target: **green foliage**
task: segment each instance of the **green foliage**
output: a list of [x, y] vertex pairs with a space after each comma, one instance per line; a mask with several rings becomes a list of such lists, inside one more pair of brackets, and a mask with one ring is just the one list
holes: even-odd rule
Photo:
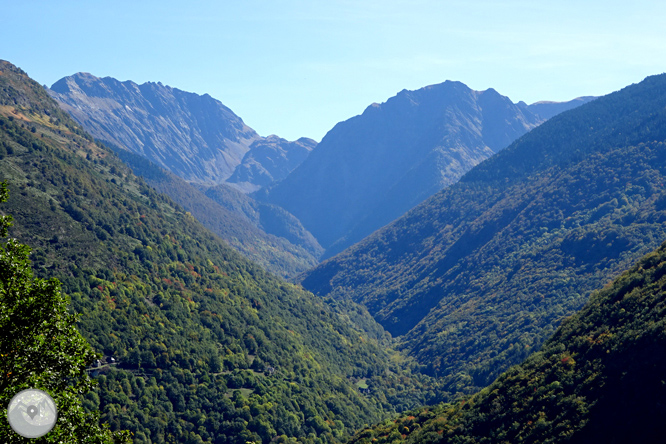
[[666, 242], [660, 249], [644, 257], [633, 267], [603, 289], [594, 293], [586, 307], [567, 320], [541, 350], [500, 376], [493, 384], [470, 398], [454, 404], [446, 404], [417, 410], [358, 433], [352, 443], [391, 443], [396, 436], [408, 443], [561, 443], [623, 443], [630, 442], [653, 443], [662, 442], [666, 427], [664, 423], [666, 391], [663, 376], [666, 371], [666, 291]]
[[642, 255], [657, 247], [666, 237], [666, 146], [663, 141], [666, 137], [666, 76], [657, 76], [549, 120], [495, 156], [470, 171], [458, 184], [447, 188], [384, 229], [303, 276], [302, 286], [318, 294], [336, 298], [349, 298], [366, 306], [373, 317], [395, 336], [400, 336], [400, 347], [416, 359], [427, 374], [443, 377], [444, 399], [472, 393], [492, 382], [500, 373], [538, 349], [564, 317], [577, 311], [586, 301], [590, 292], [621, 272]]
[[[34, 278], [28, 258], [31, 249], [11, 238], [0, 249], [0, 404], [5, 410], [14, 395], [27, 388], [39, 388], [51, 394], [58, 407], [58, 417], [55, 428], [39, 442], [79, 443], [88, 442], [127, 442], [129, 437], [127, 433], [111, 434], [107, 427], [98, 427], [99, 414], [85, 413], [79, 395], [90, 392], [94, 386], [93, 381], [84, 371], [95, 357], [93, 350], [76, 329], [76, 317], [67, 311], [67, 302], [60, 290], [60, 283], [55, 279], [46, 280]], [[20, 443], [33, 441], [13, 433], [4, 414], [0, 420], [0, 436], [5, 443]], [[2, 216], [0, 223], [0, 235], [4, 236], [11, 223], [10, 216]], [[0, 202], [6, 201], [8, 196], [6, 183], [2, 183]]]

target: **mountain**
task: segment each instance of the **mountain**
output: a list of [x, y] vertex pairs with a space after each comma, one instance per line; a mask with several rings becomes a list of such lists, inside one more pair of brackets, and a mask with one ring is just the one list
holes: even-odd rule
[[212, 184], [222, 183], [233, 176], [233, 183], [241, 189], [253, 191], [272, 181], [281, 179], [303, 160], [317, 143], [304, 137], [293, 143], [275, 136], [261, 137], [228, 108], [207, 94], [201, 96], [157, 83], [149, 82], [139, 85], [131, 81], [122, 82], [110, 77], [99, 78], [87, 73], [80, 73], [58, 80], [48, 91], [74, 119], [96, 138], [127, 149], [146, 158], [190, 182]]
[[666, 82], [666, 75], [655, 76], [550, 119], [463, 176], [459, 182], [438, 193], [396, 221], [300, 277], [304, 287], [324, 297], [347, 298], [365, 305], [373, 316], [394, 336], [400, 336], [401, 348], [417, 359], [429, 374], [441, 376], [450, 395], [473, 392], [493, 381], [500, 372], [524, 359], [551, 335], [562, 318], [580, 309], [588, 295], [666, 239]]
[[390, 222], [442, 188], [455, 182], [470, 168], [499, 151], [544, 120], [491, 89], [481, 92], [472, 90], [462, 83], [448, 81], [414, 91], [404, 90], [384, 103], [371, 105], [360, 115], [337, 124], [304, 162], [282, 181], [258, 193], [258, 198], [283, 207], [297, 217], [327, 251], [325, 257], [331, 256]]
[[[100, 362], [89, 369], [99, 382], [96, 392], [84, 396], [84, 407], [101, 412], [101, 420], [115, 429], [131, 430], [136, 442], [244, 443], [298, 440], [305, 443], [340, 442], [363, 425], [377, 422], [393, 411], [420, 404], [425, 400], [417, 383], [424, 378], [412, 378], [394, 362], [392, 352], [379, 343], [380, 329], [363, 309], [350, 303], [330, 304], [278, 278], [241, 256], [173, 201], [144, 183], [110, 150], [99, 144], [52, 101], [45, 90], [14, 65], [0, 60], [0, 179], [9, 182], [10, 198], [1, 210], [15, 218], [9, 235], [32, 247], [31, 263], [38, 277], [59, 279], [71, 302], [71, 310], [80, 316], [78, 329], [100, 355]], [[360, 393], [366, 381], [375, 387], [371, 393]]]
[[267, 270], [283, 277], [291, 277], [316, 265], [323, 250], [309, 232], [302, 227], [296, 218], [281, 208], [271, 205], [258, 203], [245, 194], [224, 184], [200, 189], [138, 155], [116, 147], [111, 147], [122, 161], [131, 167], [134, 174], [143, 177], [147, 184], [159, 192], [167, 195], [176, 203], [189, 212], [207, 228], [219, 236], [246, 257], [261, 265]]
[[[315, 265], [323, 250], [304, 228], [292, 228], [295, 218], [282, 209], [284, 216], [276, 218], [274, 209], [265, 204], [255, 204], [263, 209], [264, 218], [277, 219], [272, 225], [266, 224], [268, 231], [259, 223], [232, 209], [220, 207], [187, 182], [204, 183], [211, 187], [228, 179], [228, 185], [244, 191], [253, 191], [285, 176], [307, 156], [316, 143], [306, 137], [292, 143], [276, 136], [260, 137], [229, 109], [208, 95], [200, 96], [156, 83], [136, 84], [132, 82], [121, 82], [109, 77], [103, 79], [83, 73], [58, 80], [48, 91], [69, 114], [96, 137], [109, 145], [126, 162], [130, 163], [136, 174], [145, 175], [150, 185], [167, 194], [240, 252], [280, 276], [292, 276]], [[301, 237], [295, 236], [280, 223], [291, 218], [287, 225], [293, 230], [300, 230]], [[228, 194], [243, 203], [250, 199], [239, 192]], [[166, 169], [170, 174], [157, 170], [156, 166]]]
[[488, 387], [470, 398], [457, 403], [425, 408], [404, 414], [397, 419], [360, 432], [351, 442], [358, 444], [383, 444], [398, 441], [409, 443], [476, 443], [480, 444], [525, 442], [532, 443], [661, 443], [666, 432], [663, 419], [666, 414], [666, 386], [662, 378], [666, 370], [666, 358], [663, 352], [666, 342], [666, 253], [666, 244], [646, 256], [629, 270], [600, 290], [593, 293], [588, 304], [579, 312], [567, 319], [542, 348], [523, 363], [510, 369]]
[[549, 119], [560, 113], [570, 110], [596, 99], [594, 96], [582, 96], [569, 101], [563, 102], [545, 101], [541, 101], [528, 105], [523, 102], [519, 102], [519, 106], [545, 119]]

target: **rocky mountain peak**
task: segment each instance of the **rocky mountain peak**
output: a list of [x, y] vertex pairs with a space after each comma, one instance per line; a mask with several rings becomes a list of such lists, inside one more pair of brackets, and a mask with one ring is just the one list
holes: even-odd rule
[[265, 193], [269, 202], [282, 206], [298, 218], [328, 251], [326, 255], [333, 254], [394, 219], [443, 187], [456, 181], [463, 173], [542, 122], [541, 118], [519, 107], [494, 90], [478, 92], [457, 81], [448, 81], [412, 91], [403, 90], [382, 104], [372, 104], [360, 115], [338, 124], [326, 135], [316, 149], [292, 174]]
[[[208, 94], [200, 95], [154, 82], [140, 84], [130, 81], [122, 81], [109, 77], [100, 78], [88, 73], [78, 73], [55, 82], [49, 92], [76, 120], [97, 138], [145, 157], [190, 182], [205, 184], [222, 184], [233, 175], [255, 143], [261, 146], [271, 146], [289, 160], [280, 164], [262, 165], [257, 156], [249, 156], [243, 170], [261, 170], [265, 172], [253, 174], [247, 171], [243, 177], [244, 185], [236, 187], [246, 191], [253, 191], [270, 182], [283, 178], [304, 158], [314, 145], [309, 139], [290, 143], [276, 136], [261, 137], [230, 109]], [[298, 147], [295, 154], [292, 159], [289, 153]], [[262, 177], [256, 184], [253, 177]], [[284, 150], [285, 144], [289, 144], [290, 149]]]

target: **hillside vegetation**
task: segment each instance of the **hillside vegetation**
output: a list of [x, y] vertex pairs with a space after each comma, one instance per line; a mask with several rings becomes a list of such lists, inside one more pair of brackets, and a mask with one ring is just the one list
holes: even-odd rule
[[302, 276], [302, 285], [317, 294], [338, 298], [347, 298], [365, 305], [376, 320], [401, 341], [401, 347], [421, 363], [425, 372], [443, 377], [448, 396], [475, 391], [487, 385], [511, 365], [521, 362], [550, 336], [563, 317], [572, 314], [586, 302], [590, 292], [607, 282], [644, 254], [658, 246], [666, 237], [666, 75], [654, 77], [555, 117], [530, 132], [509, 147], [471, 170], [456, 184], [440, 192], [387, 227]]
[[[121, 159], [132, 167], [135, 174], [146, 178], [149, 185], [166, 194], [192, 214], [207, 227], [247, 257], [280, 276], [292, 276], [314, 266], [321, 254], [320, 247], [309, 240], [282, 236], [283, 232], [255, 223], [233, 208], [223, 208], [208, 199], [195, 189], [192, 183], [215, 185], [231, 180], [234, 187], [250, 191], [282, 178], [305, 159], [316, 143], [304, 138], [291, 143], [276, 136], [261, 137], [228, 108], [208, 95], [201, 96], [152, 82], [139, 85], [131, 81], [121, 82], [110, 77], [100, 78], [83, 72], [59, 80], [47, 91], [69, 115], [88, 132], [114, 150]], [[231, 198], [242, 202], [253, 200], [236, 189]]]
[[[9, 183], [10, 199], [1, 211], [13, 215], [15, 222], [10, 235], [33, 248], [32, 260], [37, 276], [58, 278], [71, 301], [70, 310], [80, 314], [79, 330], [102, 359], [91, 370], [100, 384], [96, 392], [85, 396], [84, 407], [102, 412], [101, 419], [115, 429], [131, 430], [136, 443], [187, 442], [241, 443], [298, 440], [311, 443], [338, 442], [360, 427], [377, 421], [390, 412], [425, 402], [423, 392], [415, 389], [417, 381], [389, 362], [390, 354], [379, 346], [377, 328], [364, 310], [341, 310], [270, 274], [244, 258], [203, 227], [186, 211], [136, 177], [111, 151], [99, 145], [57, 106], [43, 88], [10, 63], [0, 62], [0, 178]], [[374, 388], [370, 394], [359, 393], [361, 380]]]
[[666, 396], [666, 356], [663, 352], [666, 345], [666, 243], [658, 250], [643, 257], [637, 264], [600, 290], [593, 293], [588, 304], [579, 312], [567, 319], [541, 350], [531, 355], [525, 362], [510, 369], [489, 386], [473, 396], [460, 402], [415, 410], [357, 434], [351, 442], [359, 444], [379, 444], [395, 442], [418, 443], [584, 443], [662, 443], [665, 432]]

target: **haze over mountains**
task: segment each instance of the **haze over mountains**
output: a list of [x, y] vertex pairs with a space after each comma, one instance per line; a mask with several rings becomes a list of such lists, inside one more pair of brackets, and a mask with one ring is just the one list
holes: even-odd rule
[[154, 164], [144, 157], [116, 147], [115, 152], [136, 174], [144, 178], [148, 184], [158, 191], [167, 195], [191, 214], [207, 228], [219, 236], [248, 258], [279, 276], [291, 277], [316, 265], [323, 250], [311, 234], [305, 230], [297, 219], [282, 208], [269, 204], [257, 202], [244, 193], [225, 184], [209, 187], [203, 186], [199, 188], [170, 172]]
[[528, 105], [523, 102], [519, 102], [518, 106], [528, 109], [532, 113], [536, 114], [545, 119], [549, 119], [560, 113], [573, 109], [595, 99], [597, 97], [589, 96], [582, 96], [566, 102], [541, 101]]
[[[248, 218], [246, 213], [236, 210], [252, 200], [238, 191], [227, 190], [223, 194], [235, 202], [225, 207], [210, 200], [190, 184], [203, 184], [214, 187], [232, 187], [247, 193], [284, 177], [309, 154], [317, 143], [305, 137], [291, 143], [276, 136], [261, 137], [223, 104], [207, 95], [202, 96], [151, 82], [140, 85], [130, 81], [122, 82], [109, 77], [99, 78], [87, 73], [79, 73], [57, 81], [48, 91], [68, 113], [98, 139], [105, 141], [139, 174], [145, 174], [149, 183], [172, 198], [243, 254], [280, 276], [292, 276], [316, 264], [323, 250], [306, 230], [287, 212], [268, 204], [251, 203], [255, 217]], [[136, 157], [123, 154], [124, 149], [152, 162], [152, 166]], [[158, 171], [160, 166], [175, 175]]]
[[[460, 82], [447, 82], [413, 91], [403, 91], [384, 104], [373, 104], [361, 115], [336, 125], [324, 139], [321, 148], [309, 139], [288, 142], [276, 136], [261, 138], [228, 108], [206, 95], [200, 96], [154, 83], [137, 84], [80, 73], [57, 81], [48, 92], [83, 126], [97, 138], [139, 154], [190, 182], [206, 185], [226, 183], [245, 192], [254, 191], [258, 199], [281, 207], [295, 216], [326, 250], [324, 257], [330, 256], [364, 237], [402, 214], [443, 187], [455, 182], [464, 172], [502, 148], [552, 115], [593, 99], [583, 98], [564, 103], [542, 102], [533, 105], [515, 104], [492, 89], [484, 92], [473, 91]], [[287, 263], [279, 269], [305, 270]], [[227, 207], [236, 208], [240, 206], [230, 203]], [[307, 156], [309, 161], [298, 168]], [[321, 251], [312, 257], [320, 259]]]

